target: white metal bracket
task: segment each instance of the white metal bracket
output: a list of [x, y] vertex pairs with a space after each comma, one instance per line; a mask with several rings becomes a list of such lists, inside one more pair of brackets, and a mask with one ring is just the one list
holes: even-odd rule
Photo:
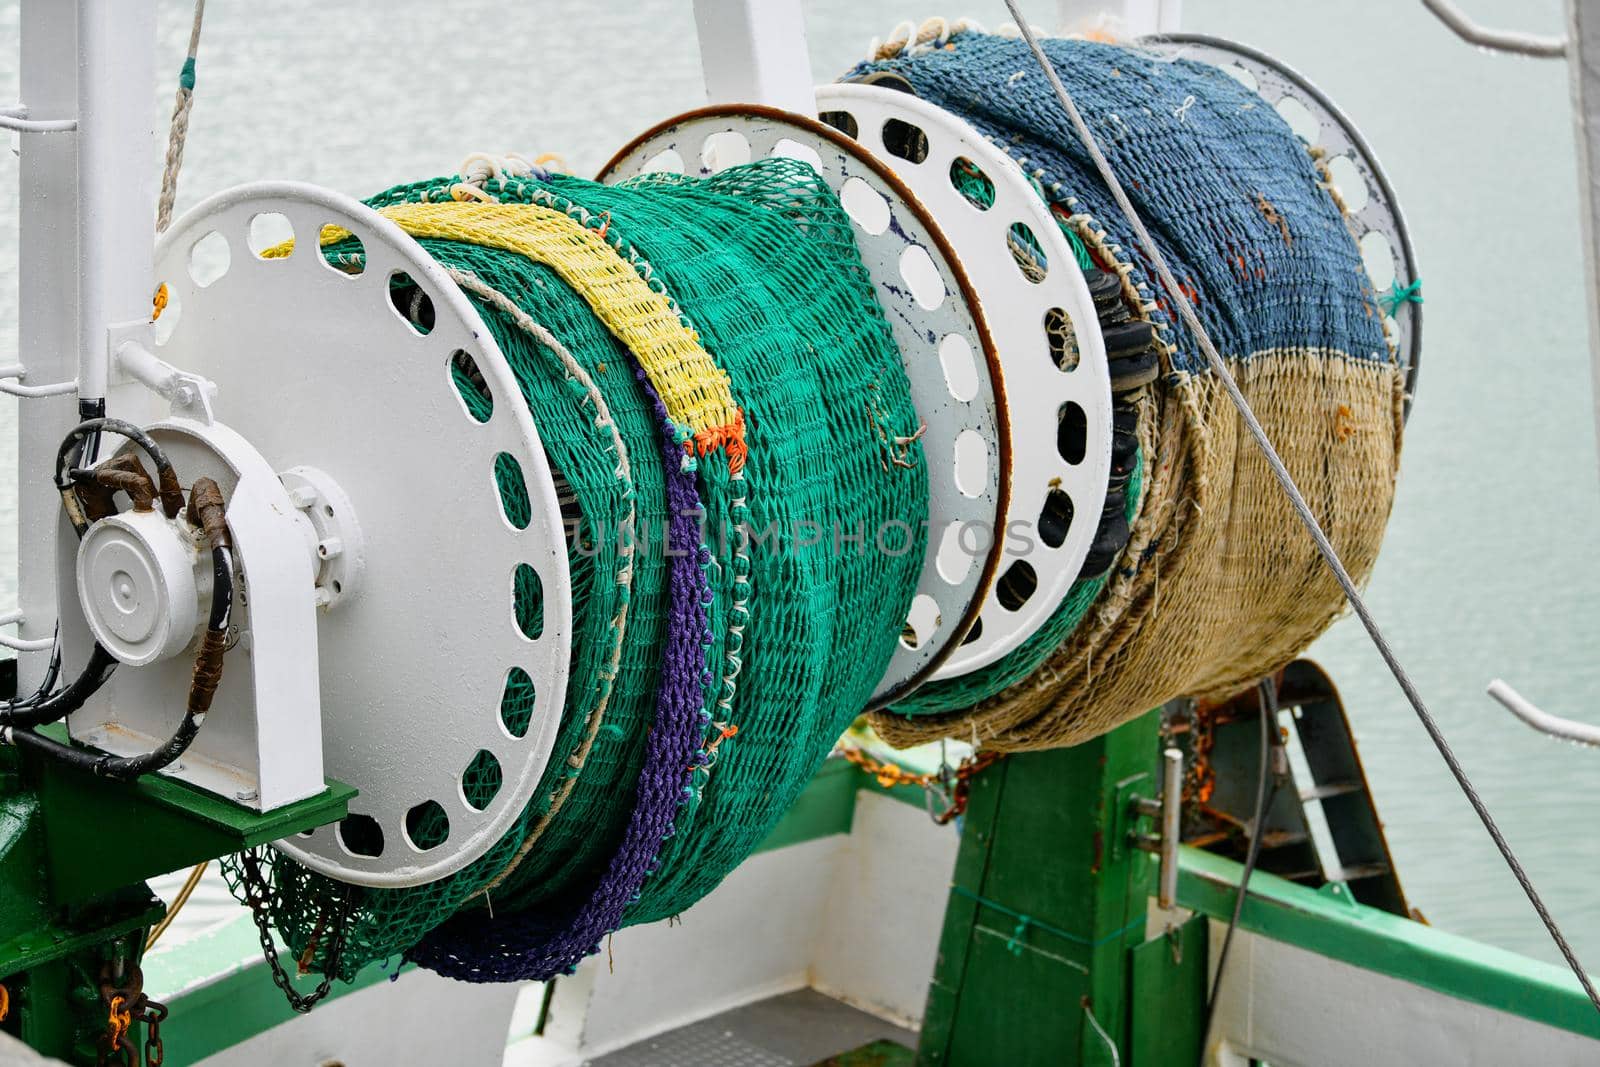
[[148, 324], [113, 326], [109, 332], [112, 355], [112, 385], [134, 380], [167, 400], [174, 416], [188, 418], [208, 426], [215, 421], [213, 407], [217, 392], [216, 384], [203, 376], [183, 371], [160, 359], [150, 352], [145, 343], [151, 337]]

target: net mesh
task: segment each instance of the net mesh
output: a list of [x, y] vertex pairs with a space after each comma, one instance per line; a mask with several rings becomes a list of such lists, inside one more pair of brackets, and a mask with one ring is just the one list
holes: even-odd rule
[[[1162, 379], [1136, 396], [1143, 485], [1128, 547], [1105, 580], [1077, 584], [1044, 628], [1001, 660], [963, 677], [928, 685], [873, 722], [885, 739], [907, 746], [953, 735], [1007, 750], [1055, 747], [1084, 741], [1176, 695], [1224, 696], [1292, 658], [1326, 627], [1344, 602], [1257, 456], [1238, 446], [1245, 434], [1187, 327], [1171, 316], [1133, 237], [1023, 40], [965, 29], [933, 48], [913, 44], [857, 67], [847, 79], [892, 71], [920, 97], [958, 114], [1025, 168], [1085, 263], [1119, 271], [1129, 311], [1156, 324], [1165, 348]], [[1268, 103], [1216, 68], [1128, 47], [1055, 38], [1042, 43], [1206, 327], [1354, 575], [1370, 573], [1392, 500], [1400, 443], [1403, 384], [1359, 250], [1311, 152]], [[986, 177], [958, 159], [950, 179], [976, 205], [994, 199]], [[1025, 270], [1038, 245], [1013, 231], [1010, 246]], [[1063, 333], [1050, 339], [1059, 360], [1074, 360], [1077, 341]]]

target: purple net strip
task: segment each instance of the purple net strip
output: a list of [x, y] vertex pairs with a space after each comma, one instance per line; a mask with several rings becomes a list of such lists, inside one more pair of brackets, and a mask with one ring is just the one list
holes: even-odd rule
[[666, 495], [669, 508], [669, 607], [656, 714], [638, 781], [634, 809], [619, 845], [589, 898], [565, 917], [534, 910], [494, 917], [480, 911], [458, 915], [433, 931], [407, 953], [408, 959], [445, 976], [471, 982], [543, 980], [572, 971], [583, 958], [599, 950], [603, 937], [617, 930], [647, 877], [655, 871], [662, 842], [672, 834], [679, 808], [691, 797], [693, 772], [708, 759], [702, 747], [711, 716], [705, 705], [705, 658], [710, 639], [708, 610], [711, 596], [704, 568], [710, 557], [699, 536], [700, 501], [694, 473], [662, 401], [639, 368], [636, 373], [662, 424]]

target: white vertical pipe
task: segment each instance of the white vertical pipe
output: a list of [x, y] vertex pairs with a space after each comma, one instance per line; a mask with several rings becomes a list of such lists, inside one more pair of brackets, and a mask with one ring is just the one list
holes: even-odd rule
[[109, 367], [107, 326], [149, 317], [152, 297], [156, 147], [154, 72], [155, 16], [153, 0], [78, 0], [79, 18], [78, 81], [79, 143], [78, 169], [80, 301], [78, 359], [80, 400], [104, 399]]
[[[78, 348], [77, 197], [78, 133], [19, 136], [19, 361], [28, 364], [30, 381], [50, 383], [75, 376]], [[55, 556], [59, 500], [43, 465], [75, 421], [77, 401], [71, 395], [18, 401], [18, 605], [24, 617], [18, 636], [26, 640], [44, 640], [53, 634], [55, 615]], [[74, 4], [50, 0], [23, 0], [20, 13], [20, 92], [32, 118], [67, 119], [77, 116], [77, 12]], [[37, 652], [19, 655], [19, 692], [31, 692], [41, 678], [48, 654]]]
[[1595, 400], [1595, 429], [1600, 438], [1600, 11], [1582, 0], [1567, 0], [1568, 60], [1576, 133], [1581, 230], [1583, 238], [1592, 384]]
[[760, 103], [811, 116], [817, 111], [800, 0], [695, 0], [694, 11], [707, 96], [710, 103]]
[[[107, 324], [149, 314], [155, 165], [154, 0], [23, 0], [20, 19], [21, 93], [31, 118], [79, 120], [77, 132], [46, 136], [21, 134], [19, 257], [19, 351], [31, 383], [51, 383], [80, 377], [105, 381]], [[58, 443], [78, 419], [77, 398], [67, 395], [18, 402], [18, 605], [24, 617], [19, 637], [41, 641], [52, 636], [56, 615], [56, 559], [59, 546], [59, 499], [49, 480]], [[41, 676], [48, 655], [37, 651], [20, 657], [19, 689], [30, 692]]]

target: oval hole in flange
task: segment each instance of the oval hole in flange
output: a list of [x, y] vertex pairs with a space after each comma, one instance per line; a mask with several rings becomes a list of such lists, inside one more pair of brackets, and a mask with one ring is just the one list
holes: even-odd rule
[[918, 165], [926, 159], [928, 152], [928, 142], [925, 132], [920, 128], [897, 118], [891, 118], [886, 120], [882, 129], [882, 135], [885, 148], [890, 154]]
[[843, 133], [852, 139], [857, 139], [859, 135], [859, 125], [854, 115], [846, 111], [827, 111], [819, 114], [818, 118], [825, 124]]
[[431, 298], [406, 271], [394, 271], [389, 278], [389, 299], [392, 308], [415, 334], [423, 337], [432, 332], [435, 322], [435, 311]]
[[1047, 495], [1039, 517], [1037, 527], [1040, 540], [1050, 548], [1058, 548], [1064, 543], [1073, 518], [1074, 510], [1071, 498], [1059, 488], [1052, 488]]
[[840, 191], [840, 202], [847, 215], [868, 234], [874, 236], [880, 235], [888, 229], [891, 219], [891, 210], [888, 201], [860, 177], [851, 177], [844, 182]]
[[911, 244], [904, 249], [899, 259], [899, 271], [917, 303], [926, 310], [935, 310], [943, 304], [946, 297], [945, 285], [929, 253], [921, 245]]
[[191, 279], [200, 288], [209, 287], [226, 274], [231, 264], [231, 250], [227, 239], [218, 231], [212, 230], [197, 240], [191, 247], [188, 259], [188, 269]]
[[339, 842], [347, 851], [354, 855], [374, 858], [382, 855], [385, 845], [383, 832], [377, 821], [370, 816], [352, 812], [339, 822], [336, 831]]
[[793, 159], [807, 163], [814, 169], [820, 171], [822, 167], [822, 160], [818, 151], [810, 145], [803, 144], [790, 138], [781, 138], [774, 144], [768, 156]]
[[709, 135], [702, 144], [701, 162], [704, 173], [717, 173], [730, 167], [749, 163], [752, 156], [750, 142], [743, 133], [737, 130], [724, 130]]
[[495, 455], [494, 474], [503, 514], [510, 525], [519, 530], [527, 529], [531, 521], [531, 503], [520, 463], [509, 453], [502, 452]]
[[444, 843], [449, 837], [450, 828], [448, 816], [441, 805], [430, 799], [410, 808], [406, 814], [405, 823], [406, 836], [414, 847], [421, 851], [427, 851]]
[[938, 350], [948, 390], [953, 398], [964, 403], [976, 398], [979, 387], [978, 373], [971, 345], [963, 334], [952, 333], [945, 336], [940, 342]]
[[513, 608], [517, 628], [528, 640], [537, 640], [543, 633], [543, 609], [542, 582], [537, 572], [529, 565], [520, 562], [514, 571], [513, 590]]
[[352, 233], [347, 233], [335, 240], [340, 228], [329, 223], [320, 228], [319, 241], [322, 261], [329, 268], [341, 274], [352, 277], [361, 275], [365, 269], [365, 248], [361, 238]]
[[1038, 284], [1044, 280], [1049, 270], [1048, 257], [1031, 229], [1025, 223], [1016, 222], [1007, 230], [1007, 244], [1013, 259], [1024, 278], [1031, 283]]
[[[288, 218], [280, 212], [264, 212], [254, 215], [250, 220], [247, 236], [247, 247], [257, 258], [273, 260], [290, 258], [294, 250], [295, 231]], [[275, 252], [272, 256], [266, 255], [270, 251]]]
[[1366, 207], [1370, 199], [1370, 189], [1356, 164], [1348, 155], [1339, 155], [1328, 161], [1328, 171], [1330, 180], [1338, 191], [1347, 211], [1352, 214], [1358, 213]]
[[996, 598], [1001, 607], [1009, 611], [1019, 610], [1031, 597], [1038, 587], [1037, 575], [1031, 565], [1022, 560], [1017, 560], [1009, 567], [996, 584]]
[[1076, 465], [1082, 462], [1085, 457], [1087, 448], [1087, 417], [1082, 407], [1073, 401], [1067, 401], [1058, 410], [1057, 450], [1062, 459], [1069, 464]]
[[1387, 236], [1380, 231], [1372, 230], [1362, 235], [1359, 242], [1359, 247], [1364, 265], [1374, 288], [1380, 292], [1387, 290], [1392, 286], [1395, 280], [1395, 260], [1392, 247]]
[[1320, 124], [1317, 118], [1304, 103], [1292, 96], [1284, 96], [1275, 106], [1278, 113], [1293, 132], [1309, 145], [1318, 145], [1320, 138]]
[[954, 479], [959, 492], [970, 498], [976, 498], [981, 495], [987, 484], [987, 449], [983, 436], [971, 428], [964, 430], [958, 435], [954, 444]]
[[989, 210], [996, 198], [996, 190], [993, 182], [982, 169], [966, 157], [961, 156], [952, 161], [949, 175], [952, 185], [961, 196], [975, 208], [981, 211]]
[[940, 539], [938, 552], [936, 558], [936, 568], [941, 578], [950, 585], [958, 585], [965, 579], [975, 561], [972, 553], [968, 552], [961, 539], [962, 523], [953, 521], [947, 524], [944, 532]]
[[640, 173], [653, 173], [657, 172], [683, 174], [687, 171], [682, 156], [675, 150], [669, 148], [658, 153], [647, 161], [641, 168]]
[[1070, 316], [1060, 307], [1050, 307], [1045, 314], [1043, 323], [1051, 359], [1060, 371], [1069, 372], [1076, 369], [1081, 358], [1075, 330]]
[[915, 650], [935, 635], [942, 624], [942, 619], [937, 602], [931, 595], [924, 593], [918, 595], [913, 599], [901, 637], [901, 643], [908, 649]]
[[976, 641], [981, 637], [983, 628], [983, 621], [981, 616], [974, 620], [972, 625], [962, 639], [961, 644], [963, 646], [970, 644]]
[[469, 416], [478, 423], [486, 423], [492, 415], [494, 406], [493, 396], [481, 371], [473, 357], [463, 349], [457, 349], [451, 354], [449, 362], [452, 382]]
[[527, 735], [536, 703], [536, 692], [534, 684], [527, 672], [520, 667], [512, 667], [507, 674], [500, 704], [500, 717], [502, 725], [511, 737], [519, 739]]
[[487, 750], [480, 749], [464, 771], [461, 780], [462, 795], [468, 806], [477, 811], [485, 811], [499, 792], [503, 782], [503, 769], [497, 757]]

